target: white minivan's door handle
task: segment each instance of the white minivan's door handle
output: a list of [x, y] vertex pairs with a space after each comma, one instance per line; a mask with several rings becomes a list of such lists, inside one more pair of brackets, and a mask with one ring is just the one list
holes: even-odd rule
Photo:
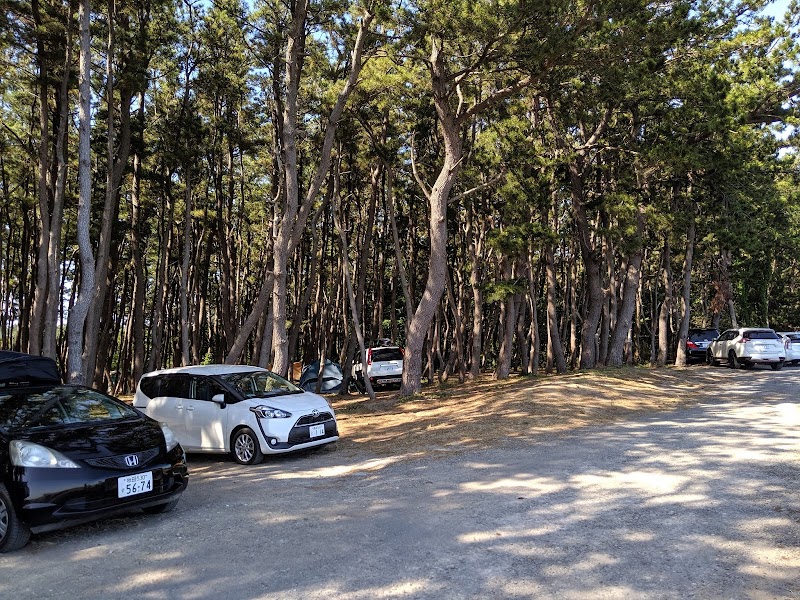
[[188, 405], [186, 408], [186, 410], [192, 411], [194, 410], [194, 406], [192, 405]]

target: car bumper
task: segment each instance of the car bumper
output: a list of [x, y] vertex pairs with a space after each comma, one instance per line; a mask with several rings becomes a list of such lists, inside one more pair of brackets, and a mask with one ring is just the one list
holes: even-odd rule
[[370, 381], [373, 387], [377, 387], [384, 386], [400, 384], [402, 381], [402, 376], [401, 372], [396, 374], [392, 374], [375, 376], [370, 376]]
[[[258, 430], [262, 437], [261, 444], [263, 454], [285, 453], [328, 444], [337, 441], [339, 438], [337, 422], [334, 417], [320, 422], [305, 422], [301, 420], [291, 422], [281, 419], [258, 419]], [[317, 429], [314, 433], [319, 432], [319, 427], [323, 427], [323, 434], [312, 436], [312, 427]]]
[[[181, 495], [188, 482], [188, 474], [183, 450], [178, 446], [168, 454], [166, 460], [150, 464], [132, 471], [83, 467], [79, 469], [62, 469], [15, 467], [12, 474], [9, 492], [22, 520], [35, 531], [39, 532], [62, 527], [77, 521], [86, 521], [133, 509], [144, 508], [161, 504]], [[124, 476], [147, 472], [152, 473], [153, 491], [120, 498], [118, 494], [118, 479]]]
[[707, 348], [697, 349], [687, 350], [687, 358], [694, 360], [705, 360], [707, 355]]
[[784, 356], [769, 355], [761, 354], [754, 354], [750, 356], [743, 356], [738, 359], [743, 362], [747, 362], [755, 364], [773, 364], [783, 362], [785, 358]]

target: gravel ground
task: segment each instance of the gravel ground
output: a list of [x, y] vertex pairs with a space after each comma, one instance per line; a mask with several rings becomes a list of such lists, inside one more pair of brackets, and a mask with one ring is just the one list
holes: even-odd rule
[[567, 433], [514, 440], [492, 448], [437, 452], [434, 458], [379, 455], [353, 444], [330, 447], [310, 455], [273, 458], [255, 467], [241, 467], [222, 457], [190, 456], [190, 486], [174, 512], [159, 516], [131, 515], [37, 536], [20, 552], [0, 556], [0, 599], [185, 599], [562, 598], [788, 598], [800, 598], [800, 369], [741, 371], [698, 367], [697, 376], [717, 378], [723, 397], [706, 396], [695, 406], [631, 417], [623, 422], [585, 427]]

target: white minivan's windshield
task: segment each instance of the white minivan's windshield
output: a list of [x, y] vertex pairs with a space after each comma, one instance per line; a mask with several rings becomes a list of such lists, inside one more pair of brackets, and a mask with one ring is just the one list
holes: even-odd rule
[[256, 371], [252, 372], [234, 373], [222, 375], [219, 377], [231, 385], [246, 399], [291, 394], [302, 393], [302, 390], [290, 382], [273, 373], [266, 371]]

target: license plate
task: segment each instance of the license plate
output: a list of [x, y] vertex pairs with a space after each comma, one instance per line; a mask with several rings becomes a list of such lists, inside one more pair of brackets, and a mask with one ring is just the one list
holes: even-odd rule
[[309, 428], [309, 436], [312, 438], [322, 436], [325, 434], [325, 428], [323, 423], [318, 425], [311, 425]]
[[398, 378], [386, 378], [382, 379], [382, 383], [399, 383], [401, 382], [401, 378], [397, 377]]
[[134, 475], [122, 477], [118, 478], [118, 497], [120, 498], [145, 493], [153, 490], [152, 472], [147, 472]]

